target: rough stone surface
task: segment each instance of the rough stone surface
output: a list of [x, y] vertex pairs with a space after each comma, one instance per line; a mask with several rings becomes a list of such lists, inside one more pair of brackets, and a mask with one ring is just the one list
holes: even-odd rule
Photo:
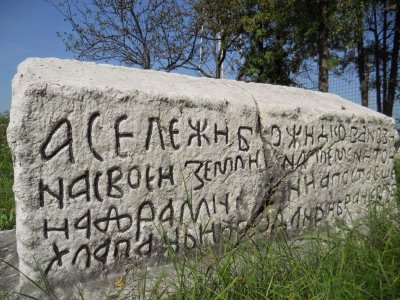
[[285, 87], [189, 77], [180, 75], [55, 59], [28, 59], [20, 65], [13, 81], [13, 98], [8, 139], [13, 152], [15, 180], [14, 190], [17, 204], [17, 246], [20, 259], [19, 269], [33, 279], [39, 280], [41, 271], [53, 285], [63, 287], [79, 282], [113, 280], [125, 272], [127, 264], [156, 269], [166, 263], [169, 249], [181, 253], [219, 242], [222, 238], [236, 239], [254, 225], [261, 232], [267, 233], [281, 226], [292, 232], [314, 226], [322, 228], [333, 226], [337, 218], [347, 221], [359, 218], [368, 205], [393, 191], [394, 185], [393, 159], [398, 138], [392, 119], [333, 95]]
[[5, 294], [11, 293], [18, 283], [19, 275], [16, 269], [10, 266], [18, 267], [18, 257], [16, 249], [15, 230], [7, 230], [5, 231], [0, 231], [0, 298]]

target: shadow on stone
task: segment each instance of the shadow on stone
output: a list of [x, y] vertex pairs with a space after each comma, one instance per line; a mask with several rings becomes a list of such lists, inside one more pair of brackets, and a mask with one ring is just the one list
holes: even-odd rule
[[19, 274], [17, 270], [7, 265], [4, 261], [5, 261], [14, 266], [18, 267], [18, 255], [16, 249], [16, 239], [15, 230], [8, 230], [6, 231], [0, 231], [0, 293], [9, 293], [17, 286], [19, 278]]

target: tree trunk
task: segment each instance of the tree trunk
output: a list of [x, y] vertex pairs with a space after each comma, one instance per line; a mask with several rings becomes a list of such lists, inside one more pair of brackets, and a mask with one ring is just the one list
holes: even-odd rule
[[325, 0], [321, 0], [320, 5], [320, 15], [321, 17], [318, 30], [318, 66], [319, 70], [318, 87], [321, 92], [328, 92], [329, 88], [329, 70], [328, 61], [329, 57], [328, 40], [327, 14], [327, 3]]
[[398, 71], [398, 62], [400, 42], [400, 4], [397, 4], [395, 22], [395, 32], [393, 40], [392, 56], [391, 63], [391, 68], [389, 77], [388, 90], [388, 94], [386, 99], [386, 103], [384, 107], [384, 114], [388, 116], [392, 116], [393, 105], [394, 103], [396, 90]]
[[361, 102], [362, 106], [368, 107], [368, 100], [369, 94], [368, 96], [369, 88], [369, 71], [366, 50], [363, 43], [363, 36], [361, 36], [360, 39], [357, 44], [358, 55], [357, 58], [357, 66], [359, 78], [360, 88], [361, 98]]
[[216, 70], [215, 77], [216, 79], [220, 79], [221, 77], [221, 65], [218, 59], [216, 66]]
[[216, 35], [216, 40], [217, 38], [216, 45], [216, 52], [215, 73], [215, 77], [216, 79], [220, 79], [222, 75], [222, 66], [223, 60], [221, 60], [222, 56], [222, 37], [220, 32], [219, 31]]
[[151, 69], [151, 63], [150, 52], [147, 47], [147, 45], [144, 45], [142, 60], [142, 68], [146, 70]]
[[215, 78], [218, 79], [222, 78], [223, 76], [223, 63], [225, 59], [226, 55], [226, 53], [225, 49], [221, 48], [218, 53], [218, 57], [216, 65], [216, 73]]
[[378, 31], [377, 10], [377, 4], [374, 4], [373, 11], [374, 9], [374, 27], [373, 31], [374, 37], [374, 49], [375, 71], [375, 85], [377, 96], [376, 101], [377, 99], [377, 110], [378, 112], [382, 112], [381, 90], [381, 86], [380, 67], [380, 58], [379, 37]]
[[382, 95], [383, 111], [385, 111], [385, 106], [387, 102], [387, 72], [387, 62], [388, 58], [387, 53], [387, 34], [388, 30], [387, 9], [387, 0], [381, 2], [383, 2], [383, 32], [382, 53], [381, 52], [382, 59]]

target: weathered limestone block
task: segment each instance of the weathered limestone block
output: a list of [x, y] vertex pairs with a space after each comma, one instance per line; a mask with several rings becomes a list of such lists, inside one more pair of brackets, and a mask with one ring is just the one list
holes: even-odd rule
[[[16, 248], [15, 234], [15, 230], [5, 230], [0, 232], [0, 299], [6, 298], [6, 293], [10, 292], [15, 288], [18, 283], [19, 273], [13, 268], [10, 266], [17, 266], [18, 262], [18, 258]], [[10, 264], [8, 265], [2, 261], [5, 261]]]
[[[254, 97], [259, 100], [258, 104], [261, 121], [261, 138], [264, 144], [267, 169], [268, 203], [270, 207], [264, 216], [269, 231], [280, 226], [291, 232], [307, 228], [320, 228], [335, 227], [338, 219], [348, 224], [366, 214], [370, 205], [383, 205], [392, 200], [396, 186], [395, 173], [393, 167], [394, 157], [398, 147], [398, 135], [392, 119], [344, 100], [332, 94], [312, 93], [294, 88], [270, 87], [269, 96], [263, 96], [257, 89], [253, 93]], [[289, 100], [283, 102], [284, 97]]]
[[13, 82], [13, 98], [8, 138], [14, 157], [15, 191], [17, 220], [17, 244], [20, 270], [33, 279], [39, 279], [41, 270], [53, 284], [67, 286], [74, 281], [86, 282], [106, 278], [118, 278], [128, 264], [142, 262], [149, 267], [165, 263], [170, 250], [179, 253], [219, 242], [221, 238], [235, 239], [253, 225], [262, 224], [263, 231], [270, 231], [279, 225], [293, 231], [315, 225], [321, 227], [333, 225], [336, 216], [347, 220], [359, 217], [366, 206], [394, 187], [393, 159], [398, 138], [392, 119], [332, 95], [292, 88], [190, 77], [179, 75], [56, 59], [28, 59], [20, 65]]

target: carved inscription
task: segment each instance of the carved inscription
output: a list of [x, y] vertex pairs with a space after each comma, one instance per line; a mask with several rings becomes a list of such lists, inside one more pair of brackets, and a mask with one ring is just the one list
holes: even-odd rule
[[279, 124], [272, 124], [269, 128], [267, 137], [273, 154], [270, 162], [275, 168], [276, 173], [272, 182], [279, 185], [277, 192], [279, 207], [269, 217], [270, 231], [277, 224], [289, 230], [302, 228], [324, 226], [338, 218], [348, 220], [357, 216], [370, 205], [379, 204], [391, 199], [395, 189], [395, 176], [393, 165], [396, 136], [385, 128], [375, 124], [367, 124], [341, 123], [337, 120], [324, 120], [314, 124], [303, 125], [296, 123], [283, 126]]
[[299, 89], [228, 81], [217, 81], [71, 61], [34, 58], [21, 64], [13, 81], [13, 102], [6, 136], [13, 153], [19, 269], [23, 272], [19, 285], [24, 292], [29, 290], [32, 281], [41, 282], [44, 274], [54, 290], [70, 298], [77, 298], [76, 283], [89, 284], [97, 288], [103, 280], [111, 283], [124, 276], [127, 269], [156, 276], [163, 265], [171, 263], [171, 252], [179, 257], [197, 255], [209, 246], [219, 249], [224, 239], [233, 244], [258, 234], [265, 235], [282, 228], [291, 234], [302, 231], [310, 227], [323, 230], [337, 227], [337, 221], [348, 224], [363, 217], [370, 206], [391, 204], [396, 183], [393, 162], [400, 140], [392, 119], [329, 94], [321, 94]]
[[[260, 171], [267, 167], [273, 174], [269, 182], [277, 189], [271, 197], [278, 197], [278, 205], [268, 217], [268, 231], [280, 226], [290, 230], [322, 225], [331, 220], [350, 217], [360, 209], [380, 200], [386, 191], [394, 189], [394, 172], [392, 166], [394, 155], [392, 148], [395, 138], [387, 129], [374, 125], [354, 125], [331, 121], [321, 121], [316, 124], [271, 124], [263, 138], [271, 148], [253, 147], [251, 141], [259, 139], [257, 126], [245, 124], [233, 127], [221, 122], [207, 119], [149, 116], [141, 120], [145, 122], [132, 127], [132, 117], [126, 114], [119, 115], [111, 123], [112, 133], [108, 139], [111, 147], [100, 147], [99, 132], [105, 126], [101, 112], [95, 111], [88, 116], [87, 125], [80, 134], [87, 140], [84, 144], [74, 144], [76, 129], [68, 118], [63, 118], [48, 129], [39, 150], [44, 165], [62, 161], [74, 170], [73, 175], [39, 178], [37, 185], [39, 207], [53, 212], [59, 211], [57, 217], [43, 218], [43, 237], [54, 253], [43, 267], [46, 274], [68, 265], [83, 270], [108, 264], [123, 258], [147, 258], [165, 256], [170, 246], [176, 252], [198, 248], [208, 243], [217, 244], [221, 237], [233, 238], [240, 234], [250, 216], [241, 211], [253, 212], [258, 203], [244, 204], [239, 195], [231, 192], [232, 188], [223, 190], [208, 190], [215, 181], [223, 184], [231, 177]], [[218, 155], [178, 155], [178, 160], [156, 161], [150, 158], [152, 153], [183, 153], [197, 148], [200, 152], [221, 149]], [[86, 147], [86, 154], [98, 163], [90, 168], [80, 168], [77, 156]], [[64, 211], [77, 202], [86, 203], [86, 209], [72, 216]], [[135, 157], [137, 147], [149, 155], [150, 159]], [[172, 193], [179, 188], [186, 187], [185, 193]], [[356, 184], [360, 187], [356, 192], [350, 187]], [[223, 149], [235, 149], [226, 154]], [[67, 239], [70, 246], [62, 246]], [[77, 243], [73, 240], [86, 241]]]
[[[223, 184], [233, 176], [241, 176], [259, 172], [265, 167], [262, 147], [256, 146], [253, 141], [258, 133], [254, 125], [245, 123], [231, 127], [228, 123], [205, 118], [197, 119], [193, 117], [184, 118], [174, 117], [164, 119], [158, 116], [147, 116], [140, 124], [127, 114], [121, 114], [106, 125], [101, 112], [96, 111], [88, 115], [86, 126], [77, 128], [72, 120], [64, 118], [48, 128], [39, 149], [43, 165], [63, 163], [72, 171], [67, 174], [61, 172], [55, 177], [42, 176], [37, 183], [38, 207], [52, 213], [42, 220], [43, 238], [52, 250], [52, 256], [42, 265], [46, 275], [73, 266], [81, 270], [104, 266], [124, 258], [147, 258], [165, 256], [170, 246], [177, 252], [198, 248], [206, 244], [217, 244], [221, 238], [235, 238], [239, 233], [239, 228], [246, 219], [242, 211], [250, 211], [256, 203], [243, 203], [240, 189], [236, 194], [226, 189], [209, 190], [209, 186], [216, 182]], [[176, 160], [158, 161], [152, 156], [155, 150], [159, 155], [181, 153]], [[81, 167], [79, 156], [83, 153], [95, 163], [87, 167]], [[98, 137], [107, 133], [110, 147], [102, 147]], [[207, 155], [187, 155], [188, 151], [197, 149]], [[74, 206], [85, 207], [80, 212], [68, 213]], [[135, 151], [143, 151], [149, 158], [135, 156]], [[85, 143], [74, 143], [81, 137], [85, 138]], [[183, 189], [183, 193], [172, 192]]]
[[[270, 197], [276, 199], [266, 215], [269, 231], [281, 226], [287, 230], [297, 230], [313, 226], [323, 226], [338, 218], [346, 219], [358, 214], [361, 208], [382, 200], [382, 195], [393, 193], [395, 181], [393, 167], [395, 136], [382, 126], [326, 120], [305, 124], [294, 122], [263, 124], [264, 129], [261, 134], [259, 123], [230, 123], [223, 119], [172, 116], [163, 118], [158, 115], [142, 116], [137, 122], [132, 115], [120, 114], [111, 120], [104, 117], [102, 111], [95, 111], [87, 115], [85, 126], [78, 126], [67, 118], [61, 118], [48, 127], [37, 150], [44, 165], [64, 164], [71, 172], [59, 172], [52, 176], [41, 176], [37, 182], [37, 206], [47, 212], [42, 221], [42, 237], [52, 253], [42, 266], [46, 275], [72, 266], [80, 270], [111, 266], [121, 259], [145, 259], [165, 257], [170, 248], [177, 253], [202, 247], [206, 244], [216, 244], [223, 238], [237, 238], [258, 209], [260, 201], [256, 201], [257, 189], [253, 196], [243, 200], [246, 186], [228, 186], [229, 179], [254, 176], [263, 180], [262, 173], [268, 170], [269, 174], [262, 185], [271, 192]], [[81, 165], [83, 155], [94, 163]], [[106, 147], [100, 138], [107, 141]]]

